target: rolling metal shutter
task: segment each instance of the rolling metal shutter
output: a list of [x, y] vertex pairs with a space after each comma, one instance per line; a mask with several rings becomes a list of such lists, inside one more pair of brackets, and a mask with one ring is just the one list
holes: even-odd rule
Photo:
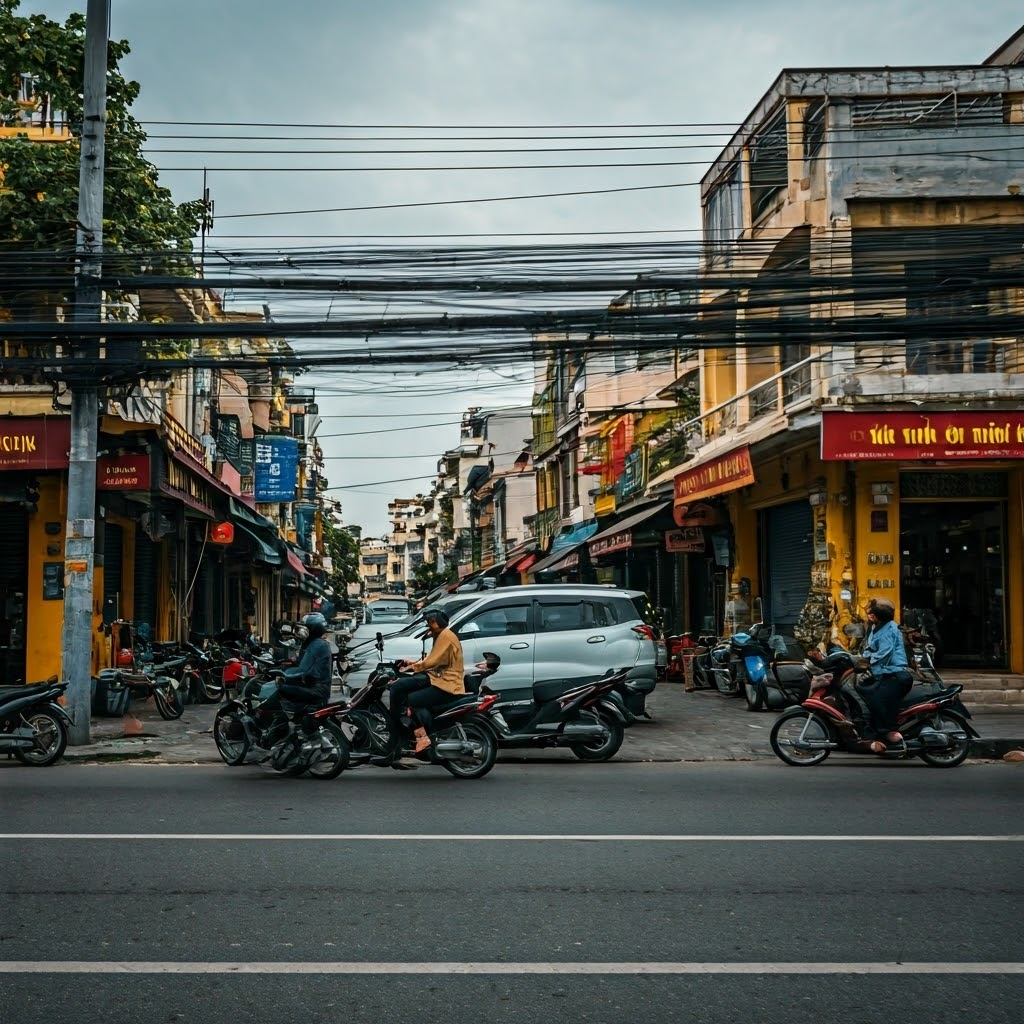
[[808, 597], [813, 556], [813, 510], [805, 499], [766, 509], [762, 514], [762, 530], [761, 534], [763, 559], [766, 574], [764, 620], [767, 624], [774, 624], [777, 632], [791, 634]]

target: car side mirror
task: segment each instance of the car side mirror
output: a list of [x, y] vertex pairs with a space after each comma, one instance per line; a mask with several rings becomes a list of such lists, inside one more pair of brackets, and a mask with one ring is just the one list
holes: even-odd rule
[[474, 622], [470, 622], [463, 625], [459, 628], [459, 636], [467, 636], [480, 632], [480, 628], [478, 624]]

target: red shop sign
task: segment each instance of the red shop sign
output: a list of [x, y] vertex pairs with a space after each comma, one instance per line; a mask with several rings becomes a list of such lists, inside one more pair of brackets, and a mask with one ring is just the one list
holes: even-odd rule
[[150, 459], [146, 453], [132, 453], [119, 456], [103, 456], [97, 459], [97, 490], [149, 490], [151, 482]]
[[[746, 445], [740, 448], [681, 473], [674, 478], [674, 514], [683, 506], [690, 506], [697, 500], [728, 492], [754, 483], [755, 479], [749, 449]], [[681, 525], [676, 517], [677, 525]]]
[[33, 469], [57, 469], [69, 467], [70, 421], [68, 417], [46, 416], [42, 417], [0, 417], [0, 470]]
[[906, 460], [1016, 458], [1024, 457], [1024, 412], [873, 412], [824, 412], [822, 418], [821, 457], [826, 460]]

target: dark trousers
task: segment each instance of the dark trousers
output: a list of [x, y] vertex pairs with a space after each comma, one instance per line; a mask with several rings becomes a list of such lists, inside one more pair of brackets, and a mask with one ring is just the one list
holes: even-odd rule
[[427, 686], [414, 690], [408, 697], [408, 705], [416, 722], [429, 730], [432, 724], [433, 718], [430, 709], [450, 702], [456, 699], [457, 695], [428, 683]]
[[857, 687], [871, 710], [875, 728], [881, 732], [896, 731], [898, 723], [898, 715], [903, 699], [913, 686], [913, 677], [909, 672], [900, 671], [877, 677], [871, 685]]
[[426, 673], [416, 673], [408, 675], [401, 675], [389, 686], [390, 704], [391, 711], [397, 722], [404, 728], [413, 728], [413, 723], [409, 717], [410, 696], [421, 689], [433, 689]]

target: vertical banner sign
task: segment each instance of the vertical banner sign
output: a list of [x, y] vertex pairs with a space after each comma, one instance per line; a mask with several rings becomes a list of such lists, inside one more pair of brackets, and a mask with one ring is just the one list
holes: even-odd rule
[[295, 501], [298, 479], [298, 442], [295, 438], [273, 435], [265, 435], [255, 440], [254, 495], [256, 502], [291, 502]]

